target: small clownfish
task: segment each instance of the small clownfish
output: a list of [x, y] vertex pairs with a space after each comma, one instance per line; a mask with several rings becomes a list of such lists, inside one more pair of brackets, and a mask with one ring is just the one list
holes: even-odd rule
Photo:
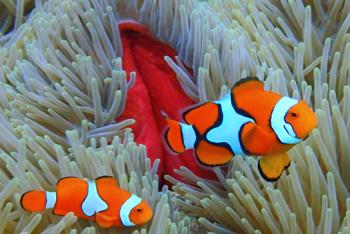
[[107, 176], [97, 178], [95, 181], [74, 177], [69, 177], [61, 178], [57, 183], [56, 188], [56, 192], [51, 192], [36, 190], [29, 191], [23, 194], [21, 198], [21, 205], [25, 210], [33, 212], [41, 212], [48, 208], [52, 208], [52, 213], [58, 215], [65, 215], [70, 212], [73, 212], [75, 216], [94, 221], [100, 226], [106, 228], [113, 227], [130, 227], [147, 223], [152, 217], [152, 210], [146, 202], [137, 196], [129, 192], [118, 187], [116, 179]]
[[276, 181], [281, 175], [284, 169], [288, 168], [291, 162], [288, 156], [287, 151], [307, 137], [312, 130], [317, 126], [317, 119], [315, 114], [304, 101], [300, 101], [269, 91], [265, 91], [263, 82], [254, 77], [248, 77], [237, 82], [228, 94], [215, 102], [208, 102], [192, 107], [183, 113], [184, 124], [166, 117], [167, 125], [165, 132], [165, 142], [172, 152], [179, 154], [188, 149], [193, 149], [197, 161], [206, 166], [223, 166], [228, 164], [234, 155], [247, 155], [264, 156], [259, 159], [258, 168], [261, 175], [266, 181]]

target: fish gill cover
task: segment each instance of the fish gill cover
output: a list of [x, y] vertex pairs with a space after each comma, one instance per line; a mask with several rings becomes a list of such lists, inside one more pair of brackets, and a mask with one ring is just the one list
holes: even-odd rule
[[[147, 225], [122, 232], [147, 233], [181, 233], [210, 231], [220, 233], [350, 233], [350, 94], [349, 79], [350, 43], [348, 35], [350, 24], [350, 2], [345, 0], [335, 1], [214, 0], [206, 2], [194, 0], [133, 1], [67, 1], [19, 1], [1, 0], [0, 5], [0, 16], [9, 20], [1, 21], [0, 58], [0, 233], [61, 233], [105, 233], [109, 231], [69, 214], [63, 217], [54, 216], [49, 212], [33, 214], [24, 211], [19, 204], [20, 194], [31, 189], [53, 190], [58, 179], [68, 175], [92, 178], [104, 175], [112, 175], [120, 181], [121, 186], [147, 200], [154, 210], [154, 219]], [[132, 18], [147, 27], [154, 37], [175, 49], [179, 57], [164, 57], [165, 61], [177, 75], [181, 88], [194, 103], [222, 97], [241, 77], [256, 76], [265, 82], [265, 88], [299, 99], [303, 99], [316, 111], [319, 123], [309, 138], [291, 150], [292, 165], [276, 183], [268, 183], [259, 176], [256, 157], [235, 157], [226, 172], [216, 168], [217, 182], [197, 176], [200, 169], [191, 171], [186, 163], [174, 172], [164, 170], [166, 180], [173, 185], [172, 191], [159, 185], [158, 166], [158, 155], [147, 156], [147, 146], [137, 145], [137, 131], [130, 131], [134, 119], [122, 118], [127, 100], [127, 96], [139, 74], [125, 70], [121, 57], [123, 44], [117, 25], [124, 18]], [[23, 13], [26, 3], [29, 10], [34, 6], [32, 13]]]

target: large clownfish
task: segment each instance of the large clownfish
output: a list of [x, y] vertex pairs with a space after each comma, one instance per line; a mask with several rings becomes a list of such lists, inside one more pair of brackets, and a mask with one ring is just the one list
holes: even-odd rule
[[60, 215], [65, 215], [72, 211], [76, 217], [92, 220], [96, 222], [99, 226], [107, 228], [112, 226], [117, 227], [130, 227], [147, 223], [152, 217], [152, 210], [146, 202], [137, 196], [129, 192], [118, 187], [116, 178], [106, 177], [98, 177], [95, 181], [91, 180], [87, 180], [75, 177], [66, 177], [59, 180], [56, 186], [56, 192], [51, 192], [34, 190], [24, 193], [21, 198], [21, 205], [25, 210], [33, 212], [41, 212], [48, 208], [52, 208], [53, 214]]
[[261, 175], [266, 181], [276, 181], [285, 169], [289, 167], [290, 160], [286, 152], [308, 136], [312, 129], [317, 126], [317, 119], [315, 114], [304, 101], [300, 101], [269, 91], [265, 91], [263, 82], [256, 78], [248, 77], [237, 82], [228, 94], [219, 100], [212, 102], [207, 102], [191, 108], [183, 113], [184, 124], [167, 118], [167, 128], [165, 132], [165, 141], [173, 153], [181, 153], [188, 149], [194, 149], [195, 156], [200, 163], [206, 166], [222, 166], [228, 164], [234, 155], [249, 155], [262, 156], [258, 163], [258, 168]]

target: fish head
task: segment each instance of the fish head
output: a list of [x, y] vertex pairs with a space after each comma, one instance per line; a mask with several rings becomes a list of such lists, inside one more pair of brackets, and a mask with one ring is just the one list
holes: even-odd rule
[[153, 213], [152, 209], [151, 208], [146, 201], [143, 200], [131, 210], [130, 215], [130, 220], [136, 225], [140, 225], [144, 224], [148, 222], [152, 219]]
[[313, 129], [317, 127], [317, 118], [315, 112], [309, 107], [305, 101], [299, 101], [299, 102], [290, 108], [286, 114], [285, 119], [285, 121], [291, 125], [293, 127], [294, 131], [298, 138], [303, 139], [305, 139], [310, 133]]

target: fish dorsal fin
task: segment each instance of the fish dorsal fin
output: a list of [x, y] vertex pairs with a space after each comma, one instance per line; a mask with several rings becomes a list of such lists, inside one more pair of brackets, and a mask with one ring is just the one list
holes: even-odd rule
[[183, 113], [183, 118], [184, 120], [187, 124], [195, 126], [199, 134], [204, 134], [207, 129], [213, 125], [216, 121], [218, 117], [219, 113], [219, 108], [218, 104], [210, 102], [209, 102], [204, 103], [199, 105], [196, 105], [190, 108]]
[[115, 222], [117, 219], [117, 217], [112, 217], [99, 213], [95, 213], [96, 223], [100, 226], [104, 228], [108, 228], [112, 226]]
[[257, 78], [255, 77], [247, 77], [240, 80], [233, 86], [231, 90], [232, 94], [236, 95], [240, 95], [240, 93], [246, 93], [247, 91], [258, 90], [264, 90], [264, 83]]
[[78, 182], [78, 183], [84, 180], [78, 177], [72, 176], [65, 176], [67, 177], [63, 177], [58, 180], [56, 184], [56, 187], [60, 187], [73, 184], [73, 185]]
[[97, 178], [96, 179], [96, 183], [98, 180], [98, 184], [100, 185], [104, 184], [102, 185], [114, 186], [118, 186], [118, 182], [117, 179], [111, 176], [102, 176]]

